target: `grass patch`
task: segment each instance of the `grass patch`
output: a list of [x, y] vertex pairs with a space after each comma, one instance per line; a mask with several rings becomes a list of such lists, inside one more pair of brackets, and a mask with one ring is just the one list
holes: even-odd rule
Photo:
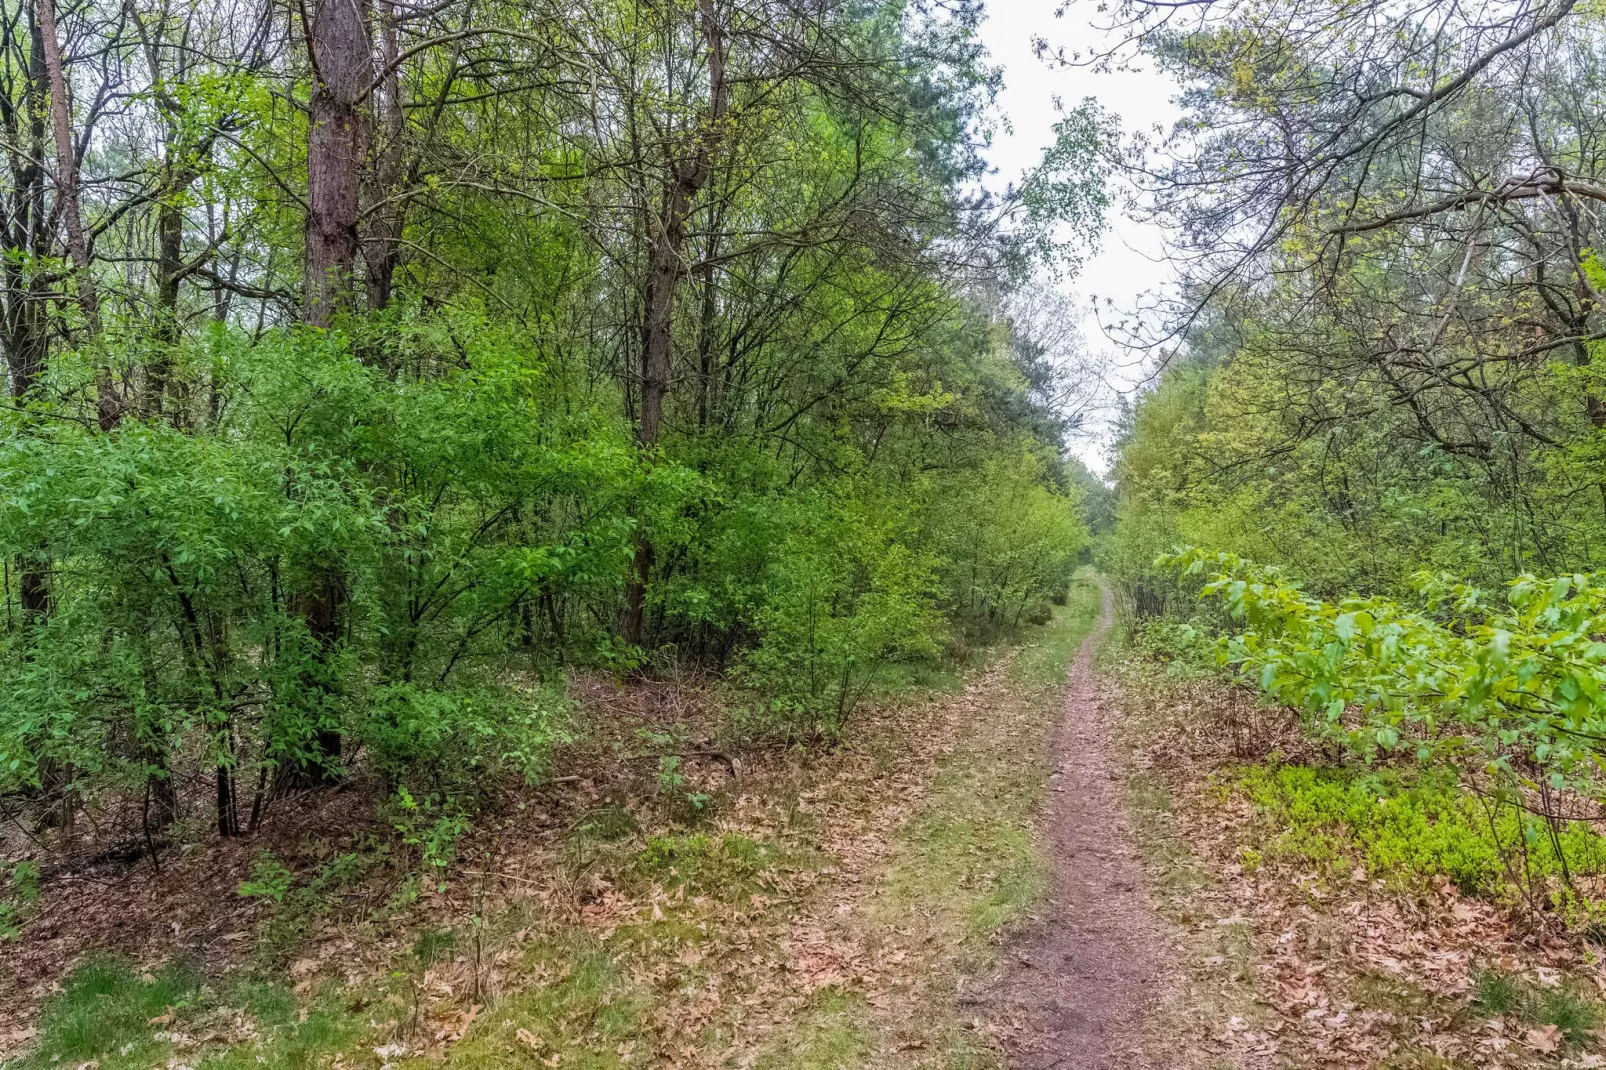
[[332, 995], [303, 1007], [287, 989], [277, 985], [251, 986], [243, 1002], [257, 1017], [260, 1033], [256, 1040], [224, 1046], [206, 1052], [199, 1062], [200, 1070], [309, 1070], [330, 1065], [341, 1055], [358, 1054], [360, 1063], [371, 1060], [375, 1031], [366, 1020]]
[[1065, 607], [1056, 607], [1050, 620], [1031, 638], [1024, 643], [1012, 663], [1012, 675], [1016, 683], [1036, 697], [1046, 692], [1057, 692], [1063, 686], [1069, 666], [1079, 650], [1081, 641], [1091, 630], [1099, 615], [1102, 604], [1102, 593], [1095, 574], [1085, 567], [1074, 577]]
[[153, 974], [137, 973], [126, 964], [110, 959], [96, 959], [79, 966], [65, 980], [62, 992], [47, 1004], [39, 1024], [40, 1041], [31, 1057], [20, 1065], [37, 1067], [98, 1061], [105, 1068], [145, 1066], [170, 1051], [172, 1045], [154, 1037], [160, 1031], [151, 1020], [166, 1018], [161, 1024], [175, 1029], [174, 1021], [192, 1014], [203, 993], [197, 977], [177, 967], [166, 967]]
[[1471, 1004], [1473, 1010], [1483, 1016], [1508, 1018], [1539, 1026], [1555, 1026], [1571, 1044], [1588, 1039], [1603, 1022], [1603, 1008], [1576, 983], [1569, 980], [1554, 986], [1535, 985], [1520, 977], [1493, 970], [1487, 970], [1478, 975]]
[[578, 1070], [604, 1070], [643, 1063], [648, 1044], [644, 1017], [650, 1005], [649, 996], [632, 987], [615, 958], [601, 942], [577, 937], [533, 948], [526, 963], [533, 976], [543, 979], [526, 990], [498, 1001], [451, 1050], [446, 1065], [465, 1068], [538, 1066], [558, 1055], [561, 1066]]
[[14, 1064], [20, 1070], [36, 1070], [93, 1064], [104, 1070], [144, 1070], [176, 1060], [191, 1065], [219, 1070], [306, 1070], [326, 1063], [337, 1052], [358, 1050], [373, 1031], [364, 1020], [331, 998], [305, 1006], [282, 985], [247, 981], [220, 993], [178, 965], [144, 973], [116, 959], [101, 958], [80, 965], [64, 981], [63, 990], [46, 1005], [38, 1025], [40, 1039], [31, 1054]]
[[832, 988], [819, 994], [803, 1019], [790, 1030], [786, 1043], [771, 1049], [754, 1065], [760, 1070], [841, 1070], [846, 1067], [869, 1066], [874, 1055], [876, 1030], [869, 1007], [856, 995]]
[[782, 862], [782, 851], [777, 847], [737, 833], [718, 835], [696, 833], [687, 835], [658, 835], [650, 837], [635, 859], [636, 870], [645, 878], [672, 890], [682, 888], [691, 894], [715, 894], [727, 899], [739, 899], [755, 892], [773, 890], [772, 870]]

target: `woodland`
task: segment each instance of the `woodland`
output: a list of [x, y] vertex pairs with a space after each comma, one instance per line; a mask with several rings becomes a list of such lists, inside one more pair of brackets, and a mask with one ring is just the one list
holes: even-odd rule
[[478, 791], [504, 775], [537, 779], [561, 736], [568, 666], [635, 672], [689, 664], [720, 672], [756, 696], [756, 732], [807, 739], [835, 734], [881, 666], [934, 656], [948, 633], [1014, 623], [1064, 588], [1086, 535], [1074, 507], [1080, 478], [1059, 453], [1060, 337], [1025, 332], [1034, 300], [1014, 285], [1045, 262], [1050, 227], [1092, 225], [1103, 194], [1072, 156], [1084, 128], [1068, 119], [1061, 151], [1006, 199], [979, 196], [976, 117], [990, 91], [968, 16], [862, 4], [356, 5], [332, 1], [307, 9], [271, 4], [16, 6], [3, 24], [6, 266], [1, 299], [10, 387], [0, 467], [5, 613], [0, 688], [0, 797], [43, 814], [66, 848], [83, 814], [105, 802], [122, 834], [154, 841], [204, 793], [219, 837], [255, 830], [275, 797], [360, 770], [441, 823], [464, 821]]
[[[1098, 557], [1119, 591], [1135, 636], [1172, 673], [1225, 685], [1207, 719], [1234, 737], [1220, 781], [1261, 827], [1237, 862], [1353, 876], [1502, 906], [1529, 936], [1547, 929], [1577, 942], [1556, 960], [1587, 975], [1601, 919], [1603, 703], [1606, 609], [1599, 570], [1606, 519], [1601, 447], [1606, 426], [1601, 261], [1603, 37], [1593, 11], [1561, 4], [1209, 5], [1200, 10], [1130, 7], [1124, 25], [1185, 87], [1186, 118], [1171, 136], [1129, 142], [1124, 154], [1151, 214], [1172, 235], [1183, 288], [1129, 328], [1130, 343], [1157, 354], [1150, 386], [1125, 408], [1114, 463], [1116, 522]], [[1593, 1032], [1560, 1013], [1497, 1036], [1494, 1048], [1444, 1035], [1524, 1020], [1520, 955], [1500, 963], [1507, 930], [1472, 927], [1445, 951], [1471, 967], [1448, 981], [1417, 972], [1414, 983], [1438, 999], [1439, 1025], [1392, 1034], [1408, 1066], [1518, 1063]], [[1356, 1065], [1396, 1065], [1363, 1044], [1349, 1053]], [[1568, 991], [1559, 974], [1539, 988]], [[1449, 902], [1428, 910], [1449, 924]]]
[[[1043, 7], [1096, 33], [1035, 49], [1058, 119], [1038, 160], [1007, 184], [989, 165], [1005, 74], [985, 50], [981, 0], [24, 0], [0, 5], [0, 569], [0, 991], [0, 1067], [754, 1066], [772, 1069], [1029, 1066], [1032, 1048], [1137, 1067], [1606, 1067], [1606, 409], [1606, 22], [1577, 0], [1199, 0]], [[1067, 293], [1117, 210], [1164, 236], [1150, 296], [1097, 322]], [[1049, 983], [1019, 975], [1044, 924], [1068, 926], [1133, 977], [1088, 997], [1082, 1026], [1042, 1025], [1019, 992], [1079, 992], [1075, 945]], [[1059, 99], [1057, 76], [1155, 70], [1176, 88], [1174, 126], [1134, 132], [1109, 105]], [[1119, 387], [1106, 476], [1072, 452]], [[1134, 912], [1110, 934], [1084, 912], [1108, 900]], [[1100, 867], [1106, 845], [1143, 874]]]

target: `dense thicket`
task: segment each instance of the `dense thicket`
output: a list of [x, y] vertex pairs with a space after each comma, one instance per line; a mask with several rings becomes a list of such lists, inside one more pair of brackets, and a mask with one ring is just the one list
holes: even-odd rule
[[852, 0], [607, 0], [413, 4], [399, 0], [31, 2], [0, 12], [1, 345], [12, 390], [0, 427], [0, 538], [5, 602], [0, 643], [0, 806], [26, 808], [65, 839], [83, 808], [129, 798], [147, 839], [203, 797], [221, 835], [254, 825], [282, 791], [367, 770], [398, 790], [404, 807], [445, 812], [508, 773], [538, 774], [562, 728], [564, 666], [657, 670], [696, 660], [759, 696], [765, 731], [835, 733], [881, 665], [936, 656], [950, 634], [995, 630], [1063, 591], [1086, 534], [1060, 448], [1064, 339], [1033, 335], [1030, 298], [998, 298], [1046, 252], [1050, 227], [1095, 223], [1102, 196], [1076, 150], [1097, 123], [1067, 119], [1056, 154], [1003, 202], [974, 195], [979, 128], [993, 82], [974, 40], [975, 10]]

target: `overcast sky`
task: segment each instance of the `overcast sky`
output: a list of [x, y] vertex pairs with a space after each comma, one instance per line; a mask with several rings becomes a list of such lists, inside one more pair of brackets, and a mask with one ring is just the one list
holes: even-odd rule
[[[1060, 0], [990, 0], [983, 36], [994, 62], [1002, 68], [1005, 85], [998, 102], [1009, 128], [998, 130], [988, 156], [996, 172], [991, 182], [1000, 190], [1033, 166], [1052, 139], [1052, 125], [1057, 121], [1056, 98], [1068, 108], [1091, 96], [1120, 118], [1125, 131], [1171, 126], [1178, 114], [1171, 102], [1177, 84], [1152, 70], [1102, 74], [1086, 68], [1057, 69], [1034, 55], [1033, 38], [1042, 37], [1052, 46], [1083, 53], [1104, 39], [1097, 27], [1096, 4], [1083, 1], [1057, 20], [1053, 15]], [[1114, 386], [1127, 389], [1140, 374], [1135, 355], [1120, 350], [1100, 329], [1090, 307], [1113, 302], [1114, 314], [1102, 313], [1106, 322], [1132, 312], [1142, 295], [1164, 284], [1170, 277], [1162, 258], [1159, 232], [1132, 220], [1113, 210], [1101, 250], [1066, 287], [1090, 306], [1082, 326], [1086, 344], [1112, 357]], [[1090, 431], [1073, 442], [1073, 451], [1095, 471], [1105, 471], [1111, 429], [1105, 413]]]

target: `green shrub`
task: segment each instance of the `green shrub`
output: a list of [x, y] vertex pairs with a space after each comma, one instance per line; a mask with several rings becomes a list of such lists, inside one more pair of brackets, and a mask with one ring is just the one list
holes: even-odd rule
[[885, 515], [850, 497], [808, 499], [795, 508], [790, 532], [768, 569], [765, 601], [756, 616], [761, 639], [743, 658], [743, 680], [768, 698], [767, 710], [787, 728], [829, 737], [838, 734], [872, 682], [877, 668], [887, 661], [934, 659], [940, 651], [941, 618], [937, 610], [932, 558], [908, 546], [902, 517]]
[[533, 782], [547, 770], [552, 746], [566, 737], [564, 726], [569, 706], [567, 698], [554, 688], [516, 692], [508, 689], [427, 689], [408, 682], [378, 687], [359, 733], [374, 765], [393, 787], [404, 786], [416, 794], [450, 794], [456, 796], [491, 791], [503, 775], [512, 775]]
[[392, 376], [360, 359], [364, 332], [284, 332], [256, 341], [220, 327], [211, 340], [218, 371], [214, 387], [231, 400], [213, 423], [198, 429], [131, 420], [112, 435], [63, 428], [58, 435], [0, 437], [0, 557], [16, 562], [49, 547], [50, 612], [28, 626], [0, 629], [0, 789], [96, 790], [174, 783], [179, 742], [220, 780], [220, 831], [240, 823], [232, 781], [338, 776], [353, 735], [391, 781], [465, 782], [499, 765], [525, 773], [540, 769], [554, 736], [551, 698], [507, 692], [497, 681], [514, 655], [547, 675], [560, 652], [586, 650], [612, 629], [567, 606], [616, 599], [634, 542], [628, 499], [651, 491], [622, 423], [582, 403], [518, 331], [455, 313], [427, 322], [386, 322], [386, 345], [399, 359], [430, 374]]

